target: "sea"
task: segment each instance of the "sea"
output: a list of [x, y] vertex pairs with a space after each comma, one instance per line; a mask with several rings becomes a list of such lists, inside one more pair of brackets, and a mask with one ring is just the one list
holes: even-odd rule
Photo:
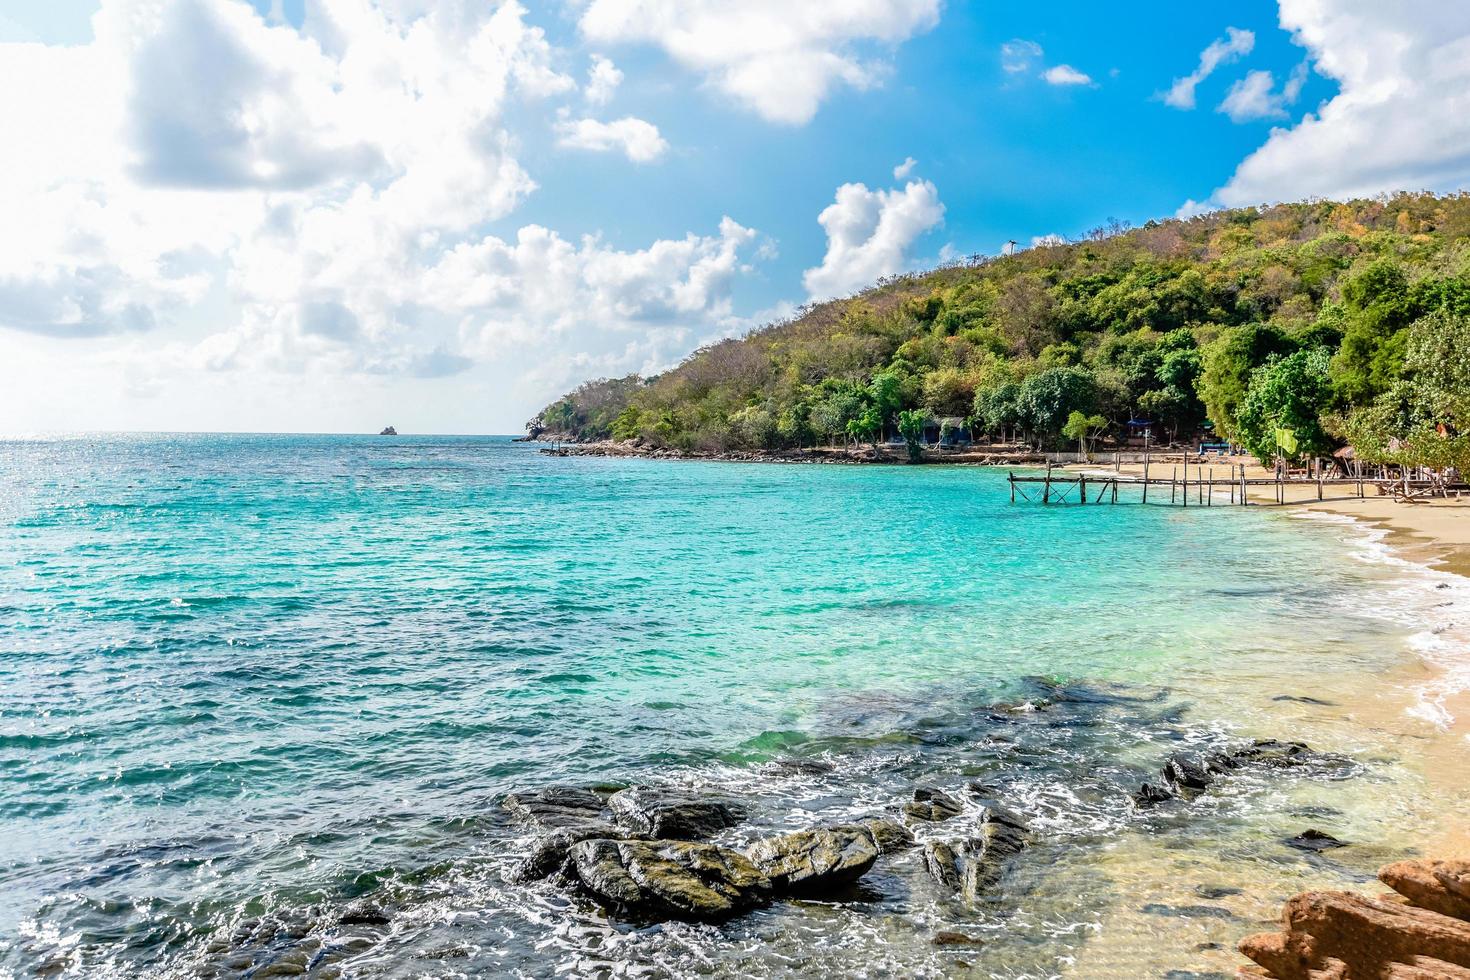
[[[1423, 651], [1470, 602], [1462, 580], [1395, 560], [1369, 530], [1271, 507], [1011, 503], [1005, 469], [961, 466], [802, 465], [550, 456], [505, 437], [80, 434], [0, 439], [0, 977], [1170, 977], [1232, 976], [1240, 937], [1269, 928], [1283, 898], [1309, 887], [1366, 887], [1379, 864], [1420, 853], [1448, 822], [1470, 827], [1467, 804], [1425, 760], [1443, 725], [1423, 694], [1440, 674]], [[781, 902], [723, 924], [621, 922], [551, 881], [517, 884], [512, 873], [535, 837], [500, 805], [507, 793], [555, 784], [672, 786], [739, 799], [749, 818], [717, 839], [734, 848], [775, 833], [897, 813], [921, 785], [965, 795], [975, 782], [1027, 820], [1033, 835], [991, 894], [967, 903], [928, 877], [919, 850], [884, 855], [857, 886], [835, 895]], [[1231, 773], [1196, 798], [1140, 808], [1130, 797], [1173, 754], [1241, 746], [1257, 738], [1307, 741], [1315, 762], [1295, 769]], [[963, 836], [973, 813], [916, 829], [921, 841]], [[1311, 827], [1348, 845], [1315, 853], [1286, 842]]]

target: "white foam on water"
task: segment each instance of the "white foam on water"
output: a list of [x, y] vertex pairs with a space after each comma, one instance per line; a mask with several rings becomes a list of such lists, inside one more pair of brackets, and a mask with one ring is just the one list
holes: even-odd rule
[[1378, 602], [1368, 612], [1412, 630], [1406, 642], [1411, 651], [1436, 671], [1436, 676], [1414, 687], [1415, 702], [1406, 713], [1447, 731], [1456, 720], [1445, 704], [1454, 696], [1470, 690], [1470, 579], [1406, 559], [1387, 543], [1388, 530], [1366, 524], [1352, 516], [1314, 511], [1294, 512], [1296, 518], [1337, 526], [1349, 532], [1342, 540], [1351, 547], [1351, 553], [1362, 562], [1391, 568], [1396, 574], [1386, 582]]

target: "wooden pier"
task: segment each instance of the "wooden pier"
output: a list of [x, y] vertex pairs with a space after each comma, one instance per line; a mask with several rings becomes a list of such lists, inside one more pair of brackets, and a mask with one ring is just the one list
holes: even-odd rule
[[[1181, 506], [1282, 506], [1320, 501], [1359, 499], [1369, 496], [1395, 496], [1410, 500], [1435, 492], [1470, 493], [1470, 484], [1447, 486], [1430, 481], [1400, 478], [1328, 477], [1321, 475], [1310, 479], [1269, 478], [1246, 478], [1244, 465], [1200, 465], [1191, 467], [1187, 464], [1172, 467], [1168, 476], [1144, 475], [1140, 476], [1054, 469], [1050, 464], [1044, 475], [1019, 475], [1009, 472], [1011, 500], [1049, 504], [1163, 504]], [[1270, 496], [1268, 500], [1250, 499], [1254, 487], [1258, 496]], [[1120, 490], [1138, 490], [1120, 500]], [[1296, 490], [1307, 489], [1306, 495], [1297, 495]], [[1257, 488], [1270, 488], [1269, 495]]]

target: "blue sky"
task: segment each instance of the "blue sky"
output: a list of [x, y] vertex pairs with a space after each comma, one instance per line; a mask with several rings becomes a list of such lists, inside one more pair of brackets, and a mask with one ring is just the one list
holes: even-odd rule
[[47, 0], [0, 0], [0, 125], [21, 136], [0, 150], [18, 220], [0, 234], [0, 428], [13, 431], [95, 428], [342, 430], [512, 431], [550, 397], [587, 376], [665, 369], [703, 341], [744, 331], [805, 301], [847, 294], [880, 276], [1047, 235], [1076, 236], [1112, 217], [1133, 223], [1223, 205], [1413, 189], [1458, 190], [1470, 175], [1470, 125], [1455, 93], [1467, 90], [1470, 11], [1348, 0], [1175, 4], [989, 4], [920, 0], [572, 0], [539, 5], [461, 0]]

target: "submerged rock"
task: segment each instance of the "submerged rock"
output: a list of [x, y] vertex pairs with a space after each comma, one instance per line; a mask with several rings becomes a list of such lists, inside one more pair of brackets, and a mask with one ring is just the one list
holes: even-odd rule
[[746, 850], [747, 856], [778, 892], [805, 893], [845, 885], [857, 880], [871, 868], [880, 853], [873, 833], [861, 827], [838, 827], [830, 829], [806, 830], [758, 841]]
[[1300, 834], [1284, 841], [1286, 845], [1297, 849], [1316, 852], [1347, 846], [1347, 844], [1331, 835], [1314, 828], [1310, 828]]
[[672, 918], [695, 921], [720, 921], [768, 903], [773, 895], [771, 881], [740, 852], [710, 844], [678, 841], [639, 841], [596, 839], [576, 843], [570, 850], [569, 870], [587, 893], [607, 907], [637, 920], [658, 921]]
[[505, 809], [522, 822], [538, 829], [549, 830], [567, 829], [603, 821], [607, 805], [598, 793], [583, 787], [564, 785], [552, 785], [507, 795], [502, 804]]
[[1137, 806], [1149, 806], [1167, 801], [1174, 798], [1174, 793], [1162, 786], [1146, 782], [1141, 785], [1139, 790], [1132, 795], [1132, 799]]
[[985, 944], [985, 940], [962, 932], [947, 930], [936, 932], [932, 940], [935, 946], [981, 946]]
[[903, 805], [902, 811], [905, 815], [914, 819], [929, 822], [941, 822], [959, 815], [963, 810], [963, 804], [952, 796], [938, 789], [931, 787], [918, 787], [913, 792], [914, 800]]
[[684, 790], [658, 787], [632, 787], [614, 794], [608, 801], [614, 816], [620, 825], [657, 839], [698, 840], [710, 837], [722, 830], [736, 825], [746, 814], [737, 806]]

